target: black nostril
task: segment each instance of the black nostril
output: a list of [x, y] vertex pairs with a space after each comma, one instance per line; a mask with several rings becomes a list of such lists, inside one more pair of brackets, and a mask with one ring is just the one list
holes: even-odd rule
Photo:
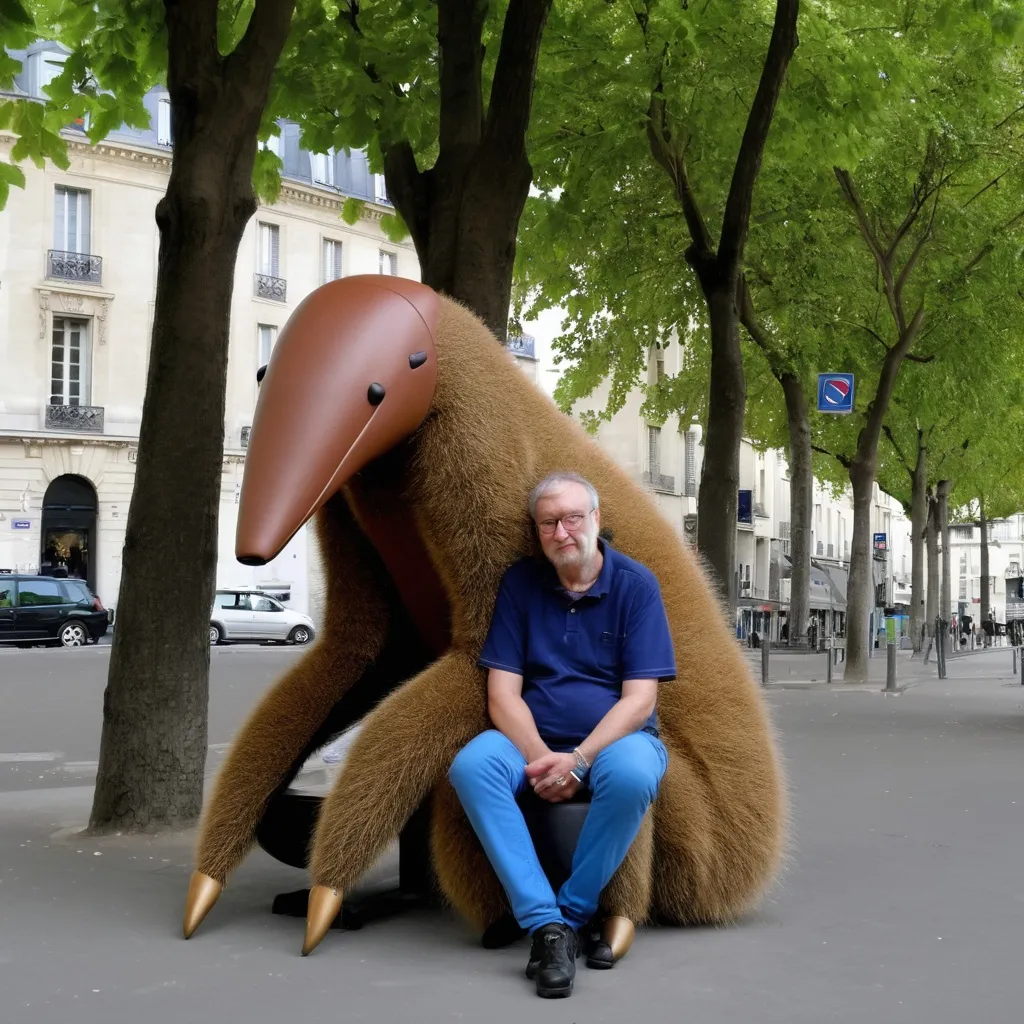
[[376, 406], [382, 402], [385, 396], [385, 390], [382, 384], [374, 382], [369, 386], [367, 396], [371, 405]]
[[267, 371], [268, 366], [263, 364], [258, 370], [256, 376], [257, 383], [260, 384], [264, 378]]

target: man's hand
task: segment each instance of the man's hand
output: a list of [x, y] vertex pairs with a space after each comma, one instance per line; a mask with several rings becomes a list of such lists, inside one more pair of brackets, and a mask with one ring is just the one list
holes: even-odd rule
[[[539, 797], [553, 803], [568, 800], [578, 791], [580, 785], [570, 773], [577, 766], [573, 753], [549, 753], [527, 765], [526, 772], [531, 786]], [[565, 780], [560, 784], [559, 779]]]

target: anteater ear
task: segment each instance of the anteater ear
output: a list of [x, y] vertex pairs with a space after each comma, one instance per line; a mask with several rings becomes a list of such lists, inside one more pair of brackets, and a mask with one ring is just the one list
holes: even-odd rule
[[599, 530], [599, 538], [610, 544], [612, 544], [614, 540], [614, 533], [610, 528], [604, 527]]

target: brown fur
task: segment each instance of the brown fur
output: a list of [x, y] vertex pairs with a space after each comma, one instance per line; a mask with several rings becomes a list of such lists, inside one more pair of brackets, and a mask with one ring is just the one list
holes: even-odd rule
[[[487, 725], [484, 672], [476, 667], [503, 570], [534, 546], [527, 509], [527, 494], [539, 478], [556, 469], [572, 469], [591, 479], [601, 496], [602, 526], [612, 529], [617, 549], [649, 566], [659, 579], [675, 646], [678, 680], [659, 686], [658, 721], [670, 763], [654, 808], [602, 901], [606, 910], [641, 922], [653, 916], [682, 923], [728, 921], [752, 905], [768, 886], [780, 862], [786, 818], [783, 782], [770, 725], [757, 688], [697, 560], [647, 496], [583, 432], [527, 381], [476, 318], [445, 298], [437, 326], [438, 383], [431, 412], [404, 453], [379, 474], [381, 489], [392, 488], [397, 473], [418, 531], [450, 598], [452, 639], [449, 651], [401, 685], [368, 714], [344, 768], [323, 806], [310, 853], [313, 882], [347, 890], [397, 835], [419, 802], [433, 791], [432, 845], [436, 871], [444, 892], [463, 915], [482, 929], [507, 909], [507, 901], [445, 777], [456, 752]], [[266, 802], [337, 702], [380, 651], [397, 596], [342, 500], [337, 499], [319, 516], [330, 583], [326, 627], [316, 646], [265, 698], [235, 741], [204, 822], [197, 867], [221, 881], [242, 860]], [[360, 486], [372, 492], [375, 469], [368, 466]]]

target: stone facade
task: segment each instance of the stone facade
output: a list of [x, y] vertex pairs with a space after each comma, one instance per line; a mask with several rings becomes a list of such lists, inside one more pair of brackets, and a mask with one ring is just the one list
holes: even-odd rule
[[[70, 167], [24, 165], [27, 187], [13, 190], [0, 217], [0, 523], [0, 568], [36, 572], [58, 548], [62, 559], [87, 531], [86, 576], [107, 606], [116, 606], [125, 526], [132, 490], [153, 320], [159, 238], [154, 215], [170, 173], [171, 148], [152, 137], [119, 136], [92, 147], [80, 133], [69, 132]], [[256, 371], [294, 307], [330, 276], [386, 272], [419, 279], [419, 266], [410, 241], [395, 245], [381, 232], [380, 219], [391, 207], [367, 194], [359, 221], [350, 227], [340, 217], [347, 193], [331, 185], [286, 178], [277, 202], [259, 208], [243, 238], [236, 265], [226, 403], [218, 585], [265, 585], [291, 594], [290, 605], [316, 612], [322, 587], [312, 568], [311, 532], [304, 529], [272, 564], [259, 569], [243, 567], [233, 557], [233, 538], [247, 436], [257, 395]], [[69, 476], [87, 481], [95, 504], [92, 514], [63, 498], [61, 509], [44, 508]], [[14, 137], [0, 133], [0, 159], [8, 159]], [[258, 274], [281, 283], [267, 292]]]

